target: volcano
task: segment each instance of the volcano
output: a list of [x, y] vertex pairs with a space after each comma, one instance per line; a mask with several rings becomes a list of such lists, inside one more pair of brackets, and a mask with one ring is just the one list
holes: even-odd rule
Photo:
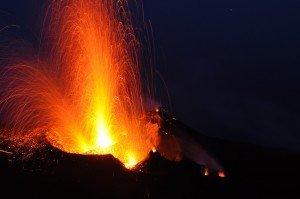
[[141, 35], [150, 35], [144, 28], [143, 14], [130, 11], [131, 1], [123, 0], [51, 0], [46, 8], [38, 44], [35, 50], [23, 52], [20, 56], [15, 56], [17, 49], [9, 49], [10, 55], [1, 55], [0, 104], [1, 125], [0, 134], [0, 163], [1, 197], [6, 196], [24, 198], [202, 198], [265, 198], [282, 195], [285, 199], [290, 194], [295, 195], [298, 187], [299, 154], [288, 151], [264, 148], [249, 144], [226, 141], [206, 136], [210, 132], [200, 133], [190, 128], [162, 107], [156, 107], [152, 78], [154, 74], [153, 61], [144, 50], [150, 47], [143, 43], [145, 39]]
[[[66, 153], [48, 143], [42, 147], [30, 158], [24, 158], [22, 154], [11, 152], [9, 148], [2, 146], [0, 153], [1, 189], [3, 194], [8, 194], [13, 197], [54, 198], [79, 198], [86, 197], [97, 198], [101, 197], [118, 198], [229, 198], [270, 198], [277, 194], [285, 197], [297, 195], [299, 177], [296, 172], [300, 161], [299, 154], [286, 151], [264, 148], [257, 146], [243, 143], [233, 142], [208, 137], [195, 131], [173, 117], [167, 117], [165, 111], [158, 114], [164, 114], [165, 127], [160, 129], [160, 134], [165, 134], [169, 127], [180, 132], [184, 129], [184, 133], [194, 138], [194, 141], [209, 150], [211, 155], [218, 159], [225, 169], [227, 177], [221, 178], [215, 170], [205, 175], [207, 165], [201, 165], [190, 159], [183, 156], [181, 161], [174, 161], [164, 157], [158, 152], [151, 151], [147, 159], [136, 166], [134, 170], [129, 170], [124, 167], [122, 162], [110, 155], [86, 155]], [[159, 113], [155, 110], [149, 114], [151, 118]], [[172, 134], [177, 140], [182, 139], [176, 135]]]

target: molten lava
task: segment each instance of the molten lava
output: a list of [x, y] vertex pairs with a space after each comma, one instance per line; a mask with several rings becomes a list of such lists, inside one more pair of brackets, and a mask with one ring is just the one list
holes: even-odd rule
[[220, 178], [225, 178], [225, 174], [224, 171], [220, 171], [219, 170], [218, 175]]
[[44, 22], [39, 54], [30, 60], [16, 61], [8, 67], [3, 76], [5, 87], [4, 97], [0, 101], [2, 110], [6, 115], [6, 124], [9, 129], [13, 129], [11, 135], [17, 140], [21, 141], [24, 135], [30, 135], [34, 137], [37, 130], [46, 132], [46, 136], [52, 145], [66, 152], [85, 154], [111, 154], [122, 162], [128, 168], [132, 168], [147, 157], [149, 152], [155, 148], [157, 144], [158, 125], [146, 122], [145, 117], [146, 113], [143, 102], [143, 90], [141, 82], [140, 44], [136, 37], [132, 21], [132, 16], [128, 8], [126, 0], [68, 0], [64, 1], [53, 0], [48, 9]]

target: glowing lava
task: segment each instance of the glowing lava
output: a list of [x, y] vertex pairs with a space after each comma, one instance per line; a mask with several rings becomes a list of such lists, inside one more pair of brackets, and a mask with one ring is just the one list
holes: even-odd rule
[[30, 60], [16, 61], [9, 66], [3, 77], [5, 85], [5, 93], [1, 103], [1, 109], [6, 115], [6, 124], [9, 128], [13, 128], [14, 136], [22, 140], [22, 136], [32, 128], [31, 132], [37, 132], [33, 129], [45, 129], [48, 139], [52, 145], [67, 152], [85, 154], [110, 154], [122, 161], [127, 168], [132, 168], [147, 157], [149, 152], [156, 147], [158, 126], [145, 122], [145, 111], [143, 103], [143, 89], [141, 83], [140, 43], [135, 36], [135, 32], [132, 22], [132, 15], [129, 11], [126, 0], [68, 0], [64, 1], [58, 0], [53, 0], [48, 8], [44, 23], [39, 53], [37, 57]]
[[205, 168], [204, 172], [204, 176], [209, 176], [209, 173], [208, 168]]
[[223, 171], [219, 171], [218, 174], [219, 177], [221, 178], [225, 178], [225, 173]]

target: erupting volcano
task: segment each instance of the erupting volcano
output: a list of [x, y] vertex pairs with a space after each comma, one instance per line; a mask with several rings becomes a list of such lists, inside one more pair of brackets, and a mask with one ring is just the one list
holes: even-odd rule
[[[0, 0], [0, 199], [8, 195], [12, 198], [227, 198], [274, 198], [280, 196], [294, 198], [299, 197], [299, 170], [300, 155], [296, 139], [298, 115], [293, 103], [297, 97], [293, 77], [284, 72], [283, 76], [279, 73], [283, 65], [297, 66], [294, 57], [296, 36], [294, 27], [288, 31], [287, 24], [294, 24], [297, 6], [283, 5], [281, 1], [274, 1], [274, 5], [259, 3], [233, 1], [226, 5], [223, 1], [181, 1], [105, 0]], [[279, 53], [277, 59], [273, 59], [275, 51]], [[290, 38], [291, 45], [283, 38]], [[276, 31], [280, 25], [284, 31]], [[279, 52], [283, 45], [285, 52]], [[280, 20], [276, 17], [280, 12]]]
[[143, 98], [145, 94], [141, 79], [141, 61], [140, 55], [141, 47], [132, 24], [132, 17], [126, 0], [117, 1], [105, 0], [101, 1], [93, 0], [69, 0], [65, 1], [53, 0], [48, 8], [44, 21], [39, 51], [32, 59], [11, 60], [2, 76], [2, 83], [1, 112], [5, 115], [5, 133], [2, 133], [2, 140], [13, 143], [13, 146], [35, 148], [39, 146], [31, 144], [43, 134], [53, 146], [70, 153], [89, 154], [111, 154], [118, 159], [128, 168], [132, 168], [138, 163], [146, 159], [150, 151], [156, 148], [158, 140], [158, 125], [147, 121]]

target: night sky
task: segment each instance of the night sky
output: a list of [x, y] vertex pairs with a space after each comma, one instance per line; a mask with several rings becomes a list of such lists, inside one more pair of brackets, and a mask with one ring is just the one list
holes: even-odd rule
[[[160, 95], [157, 100], [170, 110], [177, 118], [198, 131], [211, 136], [248, 142], [268, 146], [300, 150], [300, 57], [300, 3], [296, 0], [182, 0], [144, 0], [144, 10], [146, 18], [150, 20], [153, 28], [156, 58], [156, 67], [166, 84], [170, 98]], [[44, 5], [43, 0], [0, 0], [0, 28], [8, 24], [19, 24], [21, 34], [33, 42], [38, 40], [38, 24], [41, 17], [41, 9]]]

